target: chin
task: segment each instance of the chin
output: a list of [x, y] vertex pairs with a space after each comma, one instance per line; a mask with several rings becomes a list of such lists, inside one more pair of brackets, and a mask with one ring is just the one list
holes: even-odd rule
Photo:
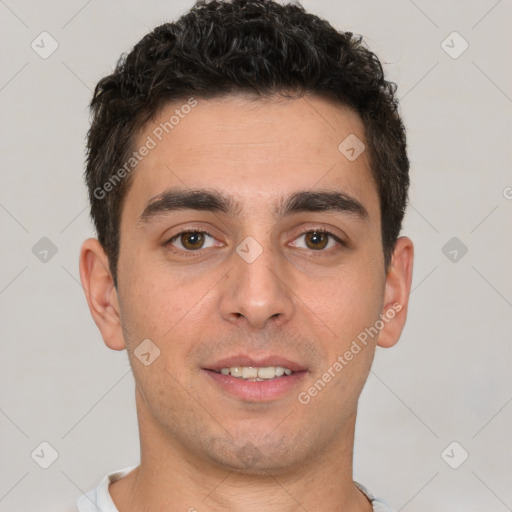
[[[308, 457], [304, 438], [295, 441], [291, 435], [285, 438], [268, 440], [268, 434], [259, 435], [241, 435], [236, 441], [232, 438], [222, 437], [213, 439], [208, 443], [210, 455], [215, 464], [227, 470], [242, 474], [260, 475], [277, 474], [289, 471], [295, 466], [303, 463]], [[301, 446], [301, 452], [297, 451], [297, 446]]]

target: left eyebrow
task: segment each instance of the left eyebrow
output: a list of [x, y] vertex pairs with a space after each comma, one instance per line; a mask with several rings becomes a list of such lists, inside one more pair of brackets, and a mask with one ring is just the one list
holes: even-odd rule
[[360, 201], [353, 197], [343, 192], [335, 191], [305, 191], [294, 193], [280, 203], [274, 212], [278, 219], [294, 213], [305, 212], [337, 212], [347, 214], [366, 221], [369, 216], [367, 211]]
[[[139, 218], [141, 223], [149, 223], [158, 217], [174, 211], [187, 209], [223, 213], [233, 217], [240, 216], [242, 209], [241, 204], [231, 196], [212, 189], [187, 189], [173, 188], [154, 197], [147, 202], [143, 211]], [[357, 199], [343, 192], [337, 191], [301, 191], [293, 193], [287, 197], [280, 200], [274, 210], [274, 216], [279, 219], [295, 213], [306, 212], [339, 212], [366, 221], [369, 217], [366, 209]]]

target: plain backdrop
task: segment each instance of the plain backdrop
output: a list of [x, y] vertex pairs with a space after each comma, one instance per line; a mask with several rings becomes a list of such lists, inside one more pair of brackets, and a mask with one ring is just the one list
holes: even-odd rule
[[[399, 344], [390, 350], [380, 349], [360, 402], [355, 448], [354, 478], [405, 512], [512, 511], [512, 474], [511, 213], [512, 209], [511, 140], [511, 0], [388, 0], [302, 0], [307, 9], [328, 19], [335, 27], [361, 34], [385, 65], [387, 78], [397, 82], [402, 115], [407, 128], [412, 181], [410, 203], [403, 231], [415, 242], [416, 256], [408, 322]], [[1, 65], [0, 69], [1, 155], [0, 217], [1, 233], [0, 297], [1, 318], [0, 399], [0, 508], [1, 512], [73, 510], [80, 494], [93, 488], [106, 473], [140, 461], [133, 381], [126, 352], [109, 351], [91, 318], [79, 280], [78, 258], [81, 241], [94, 234], [88, 215], [86, 189], [83, 181], [85, 136], [89, 121], [88, 106], [95, 83], [112, 69], [118, 58], [156, 25], [173, 20], [193, 5], [191, 0], [153, 1], [70, 0], [56, 1], [1, 0], [0, 5]]]

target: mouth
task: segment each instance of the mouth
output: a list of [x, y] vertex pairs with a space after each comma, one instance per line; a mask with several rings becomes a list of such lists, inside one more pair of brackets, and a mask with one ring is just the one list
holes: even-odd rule
[[275, 367], [271, 366], [265, 367], [247, 367], [236, 366], [223, 368], [218, 373], [224, 375], [230, 375], [236, 378], [251, 381], [262, 381], [271, 380], [284, 375], [288, 376], [295, 372], [289, 369], [279, 366]]
[[273, 400], [286, 396], [297, 386], [307, 372], [306, 368], [292, 361], [279, 357], [268, 357], [264, 359], [259, 359], [243, 356], [238, 356], [222, 360], [203, 368], [206, 373], [221, 390], [244, 400], [254, 402]]

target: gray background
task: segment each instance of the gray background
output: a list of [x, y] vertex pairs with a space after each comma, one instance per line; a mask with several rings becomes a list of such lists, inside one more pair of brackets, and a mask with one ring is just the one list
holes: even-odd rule
[[[512, 178], [511, 173], [511, 0], [448, 1], [405, 0], [377, 1], [303, 0], [304, 7], [329, 19], [336, 27], [361, 34], [386, 65], [387, 76], [398, 83], [402, 112], [408, 132], [412, 184], [411, 201], [403, 232], [415, 241], [416, 255], [408, 324], [397, 347], [379, 351], [360, 404], [355, 451], [355, 478], [401, 511], [512, 511], [511, 245]], [[1, 154], [0, 222], [2, 233], [0, 276], [1, 339], [0, 387], [0, 508], [1, 512], [74, 510], [77, 497], [95, 486], [107, 472], [138, 463], [139, 451], [133, 382], [126, 353], [107, 350], [89, 313], [77, 271], [80, 243], [94, 233], [88, 218], [86, 190], [82, 180], [85, 136], [88, 126], [87, 104], [97, 80], [110, 72], [121, 52], [129, 50], [150, 28], [175, 18], [192, 5], [192, 1], [0, 1], [0, 30], [2, 61], [0, 72]], [[45, 30], [58, 42], [58, 49], [45, 60], [30, 47], [33, 40], [47, 51], [51, 40], [40, 41]], [[46, 440], [60, 455], [47, 470], [39, 466], [52, 461], [50, 449], [39, 444]], [[51, 240], [58, 252], [44, 255], [44, 236]], [[465, 42], [452, 31], [457, 31], [470, 47], [455, 59]], [[466, 450], [470, 457], [455, 470], [462, 460]]]

